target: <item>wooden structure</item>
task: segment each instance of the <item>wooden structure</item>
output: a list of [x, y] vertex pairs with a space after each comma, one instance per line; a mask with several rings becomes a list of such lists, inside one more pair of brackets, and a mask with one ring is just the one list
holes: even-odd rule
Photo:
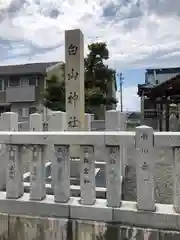
[[169, 131], [169, 125], [170, 109], [172, 104], [179, 104], [180, 102], [180, 75], [176, 75], [176, 76], [172, 78], [157, 85], [147, 84], [139, 84], [138, 87], [138, 94], [144, 102], [144, 119], [147, 118], [156, 118], [159, 124], [159, 130], [162, 131], [163, 117], [165, 120], [165, 131]]

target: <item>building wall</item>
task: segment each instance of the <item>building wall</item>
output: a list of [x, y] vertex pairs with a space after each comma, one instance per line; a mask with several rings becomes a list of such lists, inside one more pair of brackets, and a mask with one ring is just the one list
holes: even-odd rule
[[[21, 75], [17, 76], [0, 76], [1, 85], [0, 90], [0, 103], [7, 103], [6, 94], [6, 88], [8, 87], [9, 83], [8, 83], [10, 79], [16, 81], [22, 78], [28, 79], [28, 78], [33, 76], [30, 75]], [[33, 77], [36, 77], [37, 85], [36, 83], [35, 90], [35, 101], [39, 102], [40, 101], [44, 98], [43, 97], [41, 93], [44, 91], [44, 76], [42, 75], [34, 75]], [[20, 87], [22, 90], [24, 86], [22, 85], [21, 85], [17, 87]]]
[[[146, 79], [147, 82], [153, 84], [159, 84], [168, 80], [174, 77], [178, 74], [180, 74], [180, 72], [176, 72], [178, 73], [170, 73], [156, 74], [157, 73], [151, 74], [147, 74]], [[157, 80], [158, 82], [155, 81]]]

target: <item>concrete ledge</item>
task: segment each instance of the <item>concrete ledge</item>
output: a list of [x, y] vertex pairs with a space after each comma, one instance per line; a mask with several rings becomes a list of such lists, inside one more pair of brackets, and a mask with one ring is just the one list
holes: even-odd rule
[[122, 131], [116, 132], [100, 132], [84, 131], [74, 132], [76, 131], [68, 132], [64, 131], [50, 132], [44, 132], [39, 131], [30, 132], [32, 131], [22, 132], [11, 132], [3, 131], [5, 132], [0, 132], [0, 143], [7, 144], [14, 144], [31, 145], [37, 144], [46, 145], [50, 144], [65, 145], [94, 145], [98, 146], [111, 145], [118, 145], [122, 143], [124, 143], [128, 145], [130, 145], [134, 144], [134, 140], [135, 132], [120, 132]]
[[167, 148], [173, 147], [180, 146], [180, 132], [154, 132], [154, 146], [158, 148], [165, 147], [169, 147]]
[[[104, 136], [104, 132], [96, 132], [86, 131], [73, 132], [67, 131], [45, 132], [37, 131], [32, 132], [28, 131], [30, 132], [3, 132], [3, 135], [2, 140], [4, 136], [7, 144], [8, 138], [9, 140], [9, 144], [40, 144], [44, 145], [48, 144], [67, 145], [104, 145], [104, 140], [105, 140]], [[0, 141], [1, 139], [1, 131], [0, 133]], [[4, 143], [4, 141], [1, 142]]]
[[105, 137], [105, 145], [110, 145], [108, 146], [115, 145], [113, 146], [124, 144], [128, 147], [128, 146], [133, 145], [134, 145], [135, 141], [135, 132], [119, 131], [107, 131], [104, 133]]
[[0, 213], [26, 215], [39, 216], [44, 217], [42, 216], [51, 217], [69, 218], [69, 203], [64, 203], [60, 204], [54, 202], [54, 196], [52, 195], [46, 195], [45, 199], [41, 201], [30, 201], [29, 199], [29, 195], [28, 193], [24, 193], [24, 195], [20, 198], [15, 200], [13, 199], [6, 199], [6, 192], [0, 192]]
[[168, 230], [178, 230], [179, 232], [180, 226], [180, 214], [176, 213], [174, 210], [173, 205], [160, 204], [156, 204], [156, 210], [155, 212], [147, 211], [141, 211], [137, 210], [136, 204], [138, 204], [136, 202], [124, 201], [122, 201], [121, 208], [114, 208], [113, 211], [113, 222], [117, 222], [118, 223], [131, 225], [139, 227], [152, 228]]
[[70, 218], [73, 219], [89, 220], [105, 222], [112, 222], [113, 218], [113, 209], [108, 207], [106, 207], [106, 200], [102, 199], [96, 199], [96, 203], [95, 201], [94, 205], [81, 205], [80, 202], [80, 198], [72, 198], [72, 199], [70, 207]]
[[121, 208], [110, 208], [106, 206], [106, 199], [97, 199], [94, 205], [89, 206], [85, 205], [80, 205], [79, 198], [71, 197], [68, 203], [54, 203], [54, 195], [47, 195], [45, 199], [41, 201], [29, 201], [29, 194], [25, 193], [20, 199], [14, 200], [6, 199], [6, 192], [0, 192], [0, 213], [5, 214], [28, 215], [30, 216], [47, 217], [51, 218], [52, 217], [74, 219], [97, 221], [106, 222], [112, 222], [126, 225], [130, 225], [138, 227], [148, 228], [152, 228], [166, 230], [180, 230], [180, 215], [174, 211], [173, 205], [156, 204], [156, 212], [145, 211], [141, 211], [137, 210], [136, 206], [136, 202], [122, 201]]

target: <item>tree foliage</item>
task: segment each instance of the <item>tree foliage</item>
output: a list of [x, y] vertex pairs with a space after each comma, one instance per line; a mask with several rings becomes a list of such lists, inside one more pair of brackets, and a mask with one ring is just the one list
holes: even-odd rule
[[[88, 45], [89, 53], [84, 60], [85, 72], [85, 100], [86, 112], [90, 112], [90, 106], [98, 106], [101, 104], [105, 105], [105, 106], [117, 103], [116, 99], [108, 96], [108, 88], [112, 87], [113, 84], [115, 84], [115, 70], [110, 68], [104, 64], [104, 60], [109, 60], [109, 52], [106, 43], [101, 42], [97, 42], [90, 45]], [[49, 79], [47, 79], [47, 86], [44, 97], [45, 99], [45, 106], [53, 110], [58, 110], [65, 111], [65, 82], [59, 82], [57, 76], [53, 76]]]

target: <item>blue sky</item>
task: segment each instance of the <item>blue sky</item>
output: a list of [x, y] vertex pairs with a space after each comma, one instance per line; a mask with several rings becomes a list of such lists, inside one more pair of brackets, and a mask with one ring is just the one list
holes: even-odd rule
[[[123, 86], [126, 87], [128, 87], [139, 84], [144, 83], [145, 79], [145, 70], [147, 69], [141, 68], [139, 69], [125, 69], [123, 72], [123, 69], [116, 69], [118, 75], [121, 71], [123, 74], [123, 78], [124, 78], [123, 82]], [[117, 87], [119, 88], [119, 78], [120, 77], [116, 76]]]
[[[137, 95], [137, 84], [144, 83], [145, 77], [145, 70], [147, 69], [141, 68], [135, 69], [131, 68], [133, 69], [124, 69], [124, 72], [123, 69], [117, 69], [117, 73], [118, 73], [122, 72], [124, 80], [123, 81], [123, 100], [124, 110], [140, 110], [140, 100]], [[116, 77], [117, 87], [119, 91], [119, 78], [117, 75]], [[117, 92], [117, 97], [119, 100], [119, 92]]]
[[123, 90], [123, 98], [124, 108], [130, 110], [140, 110], [140, 103], [137, 94], [137, 83], [144, 83], [144, 71], [146, 68], [171, 67], [179, 66], [180, 50], [180, 28], [178, 27], [180, 22], [180, 0], [77, 0], [0, 0], [0, 64], [17, 64], [31, 62], [53, 61], [64, 60], [64, 31], [68, 29], [80, 28], [84, 35], [85, 50], [84, 55], [88, 53], [88, 44], [97, 41], [106, 41], [110, 54], [110, 58], [107, 63], [111, 67], [123, 72], [125, 79]]

